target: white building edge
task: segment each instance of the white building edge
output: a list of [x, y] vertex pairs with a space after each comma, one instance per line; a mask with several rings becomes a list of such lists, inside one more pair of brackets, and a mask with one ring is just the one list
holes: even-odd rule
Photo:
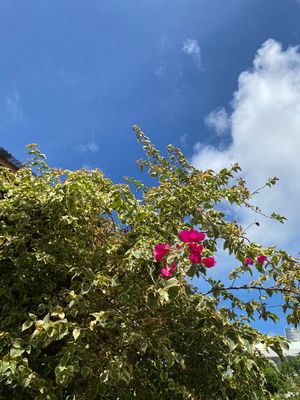
[[[300, 355], [300, 333], [298, 329], [294, 328], [285, 328], [285, 336], [289, 341], [289, 348], [287, 349], [282, 349], [284, 357], [293, 357], [299, 355]], [[271, 349], [270, 348], [266, 349], [260, 344], [258, 347], [262, 354], [268, 359], [273, 361], [277, 364], [280, 364], [281, 360], [277, 353], [275, 352]]]

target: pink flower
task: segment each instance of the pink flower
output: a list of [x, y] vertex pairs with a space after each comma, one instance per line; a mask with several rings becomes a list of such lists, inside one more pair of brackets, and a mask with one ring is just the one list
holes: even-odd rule
[[216, 264], [216, 260], [212, 257], [207, 257], [203, 259], [202, 260], [202, 261], [204, 264], [206, 268], [210, 268], [215, 266]]
[[168, 253], [170, 249], [170, 245], [168, 244], [157, 244], [153, 250], [153, 255], [156, 261], [160, 262], [164, 256]]
[[189, 248], [191, 253], [201, 254], [202, 252], [204, 247], [202, 245], [198, 245], [195, 243], [189, 243]]
[[260, 255], [256, 257], [257, 261], [259, 264], [263, 264], [267, 259], [267, 257], [262, 255]]
[[177, 266], [176, 263], [172, 263], [170, 268], [170, 272], [171, 270], [172, 272], [176, 270]]
[[198, 245], [195, 243], [189, 243], [190, 254], [189, 257], [190, 261], [195, 264], [200, 264], [201, 262], [201, 254], [203, 250], [203, 246], [202, 245]]
[[189, 230], [185, 230], [181, 231], [179, 235], [180, 239], [184, 242], [200, 242], [204, 240], [205, 238], [205, 234], [202, 232], [198, 232], [192, 228]]
[[171, 277], [172, 275], [172, 274], [168, 268], [168, 266], [165, 266], [165, 267], [161, 269], [161, 273], [160, 275], [164, 277]]
[[166, 277], [171, 277], [173, 272], [175, 271], [177, 267], [176, 263], [172, 263], [169, 269], [168, 265], [165, 265], [164, 268], [161, 269], [161, 274], [159, 275]]
[[201, 258], [200, 253], [197, 253], [191, 252], [189, 256], [190, 261], [195, 264], [200, 264], [201, 262]]
[[245, 264], [248, 265], [253, 265], [254, 261], [251, 257], [247, 257], [245, 260]]

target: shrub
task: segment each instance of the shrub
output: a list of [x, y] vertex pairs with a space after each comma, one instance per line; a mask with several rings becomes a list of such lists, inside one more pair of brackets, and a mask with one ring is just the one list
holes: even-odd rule
[[[190, 166], [178, 149], [168, 146], [168, 158], [163, 157], [136, 126], [136, 134], [146, 153], [146, 159], [138, 162], [154, 179], [154, 185], [148, 187], [132, 178], [123, 184], [114, 184], [100, 171], [71, 171], [50, 168], [35, 145], [29, 146], [32, 162], [14, 174], [2, 168], [0, 178], [0, 297], [1, 301], [0, 342], [0, 393], [7, 399], [174, 399], [258, 399], [265, 395], [265, 380], [262, 369], [266, 362], [255, 345], [260, 342], [280, 353], [281, 340], [260, 334], [247, 323], [257, 316], [276, 320], [276, 315], [269, 311], [263, 298], [244, 301], [238, 296], [242, 290], [257, 290], [269, 296], [277, 292], [283, 293], [283, 305], [288, 312], [289, 321], [296, 324], [299, 319], [299, 264], [285, 252], [274, 247], [264, 248], [248, 240], [242, 227], [228, 218], [218, 207], [226, 201], [233, 205], [250, 207], [259, 212], [250, 202], [252, 195], [241, 178], [237, 177], [239, 165], [218, 172], [197, 170]], [[218, 240], [223, 241], [224, 248], [236, 257], [237, 266], [231, 273], [232, 283], [228, 286], [205, 275], [209, 267], [222, 268], [222, 264], [214, 266]], [[209, 289], [194, 288], [190, 282], [195, 275], [209, 285]], [[247, 283], [237, 284], [239, 277], [253, 270], [256, 278]], [[273, 213], [272, 218], [282, 221], [282, 217]], [[276, 183], [274, 179], [267, 182], [270, 186]]]

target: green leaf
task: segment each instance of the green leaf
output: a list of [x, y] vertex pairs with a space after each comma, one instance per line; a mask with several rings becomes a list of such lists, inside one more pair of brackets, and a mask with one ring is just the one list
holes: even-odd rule
[[55, 369], [56, 382], [61, 385], [66, 385], [69, 380], [73, 375], [74, 373], [74, 366], [71, 365], [67, 366], [62, 365], [58, 365]]
[[153, 292], [149, 292], [147, 295], [147, 306], [151, 309], [149, 310], [154, 311], [155, 309], [158, 305], [158, 301], [156, 296]]
[[77, 340], [77, 339], [80, 335], [80, 329], [78, 328], [74, 328], [72, 334], [75, 341]]
[[83, 378], [85, 379], [89, 376], [91, 372], [91, 368], [87, 367], [88, 366], [83, 366], [80, 371]]
[[33, 320], [29, 321], [30, 320], [26, 321], [23, 323], [21, 331], [23, 332], [24, 331], [30, 328], [34, 323], [34, 322]]
[[170, 287], [168, 290], [169, 299], [172, 301], [173, 300], [178, 296], [180, 288], [179, 286], [172, 286], [174, 287]]
[[171, 278], [167, 280], [165, 285], [164, 288], [167, 289], [168, 289], [174, 286], [178, 286], [179, 284], [178, 280], [175, 278]]
[[10, 355], [12, 358], [16, 358], [22, 355], [25, 351], [25, 349], [19, 348], [12, 348], [10, 351]]
[[83, 282], [81, 288], [81, 294], [84, 294], [82, 295], [89, 293], [89, 292], [91, 288], [90, 284], [86, 282]]

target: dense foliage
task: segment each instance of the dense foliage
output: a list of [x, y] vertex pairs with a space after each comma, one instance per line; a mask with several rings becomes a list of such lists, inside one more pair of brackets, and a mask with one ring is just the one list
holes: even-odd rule
[[286, 357], [283, 361], [278, 367], [270, 365], [264, 369], [264, 374], [266, 378], [266, 387], [270, 393], [274, 395], [271, 399], [278, 400], [286, 399], [295, 400], [300, 400], [300, 353], [298, 356], [290, 357]]
[[[35, 145], [29, 146], [32, 162], [14, 174], [3, 168], [0, 173], [0, 302], [1, 310], [0, 333], [0, 394], [7, 399], [194, 399], [265, 399], [265, 379], [261, 371], [266, 362], [256, 347], [258, 341], [280, 353], [280, 340], [260, 334], [247, 323], [257, 316], [264, 319], [277, 317], [266, 308], [266, 298], [276, 292], [283, 293], [283, 306], [290, 322], [297, 324], [299, 320], [299, 263], [285, 252], [274, 247], [264, 248], [249, 241], [243, 228], [220, 211], [226, 202], [235, 206], [245, 206], [261, 212], [249, 203], [252, 196], [243, 179], [237, 176], [239, 165], [218, 172], [197, 170], [190, 166], [178, 149], [168, 146], [168, 158], [162, 156], [136, 126], [136, 134], [146, 153], [146, 159], [138, 162], [154, 179], [154, 186], [147, 187], [141, 182], [128, 178], [125, 184], [114, 184], [99, 171], [70, 171], [49, 168]], [[236, 259], [236, 267], [231, 273], [232, 282], [229, 286], [207, 277], [207, 267], [222, 268], [221, 264], [213, 265], [219, 240]], [[250, 301], [242, 301], [238, 296], [244, 290], [258, 291], [259, 296]], [[195, 275], [209, 286], [205, 293], [190, 284]], [[250, 272], [252, 281], [239, 283], [240, 277]], [[194, 241], [190, 235], [191, 231], [201, 233]], [[272, 218], [282, 221], [282, 217], [273, 213]], [[273, 185], [276, 179], [270, 179], [266, 185]]]

